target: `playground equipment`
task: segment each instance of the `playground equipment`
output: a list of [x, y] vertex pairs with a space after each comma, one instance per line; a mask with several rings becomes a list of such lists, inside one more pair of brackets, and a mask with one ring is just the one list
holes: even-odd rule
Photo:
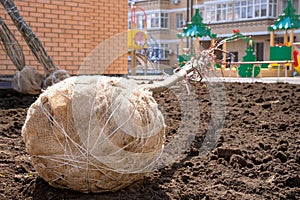
[[[294, 41], [294, 29], [298, 29], [300, 28], [300, 24], [299, 15], [296, 14], [296, 10], [293, 6], [291, 1], [289, 0], [287, 6], [277, 20], [274, 21], [274, 24], [268, 27], [268, 31], [270, 32], [270, 60], [272, 61], [276, 61], [291, 60], [295, 59], [294, 61], [296, 60], [292, 54], [293, 49], [294, 49], [293, 45]], [[283, 44], [275, 44], [274, 33], [276, 31], [284, 31], [284, 39]], [[289, 73], [288, 76], [292, 76], [293, 62], [287, 62], [287, 63], [281, 66], [282, 70], [288, 70]], [[269, 69], [272, 69], [280, 67], [277, 63], [273, 63], [268, 66]]]
[[[260, 68], [252, 63], [251, 62], [256, 61], [256, 57], [254, 51], [253, 46], [255, 43], [252, 38], [251, 36], [245, 36], [241, 34], [239, 30], [233, 30], [233, 35], [223, 40], [222, 39], [223, 49], [223, 63], [219, 69], [220, 69], [223, 76], [230, 76], [232, 72], [233, 71], [241, 77], [252, 77], [252, 76], [256, 77], [260, 72]], [[241, 64], [238, 68], [235, 66], [234, 70], [232, 69], [233, 65], [230, 65], [229, 69], [226, 70], [227, 54], [227, 43], [239, 40], [241, 39], [247, 42], [246, 56], [243, 56], [242, 62], [249, 62], [251, 63], [247, 63]]]
[[[223, 59], [224, 64], [230, 65], [230, 69], [224, 70], [225, 72], [228, 71], [231, 73], [223, 73], [224, 76], [231, 76], [232, 71], [232, 65], [236, 65], [237, 70], [237, 74], [241, 77], [255, 77], [259, 75], [262, 77], [266, 77], [293, 76], [293, 70], [300, 71], [298, 51], [294, 43], [294, 29], [300, 28], [300, 24], [299, 15], [296, 14], [291, 2], [290, 0], [287, 6], [284, 10], [283, 14], [280, 15], [278, 19], [273, 22], [275, 23], [267, 28], [270, 33], [270, 61], [256, 61], [252, 44], [248, 46], [246, 52], [246, 56], [244, 56], [242, 62], [234, 62], [226, 63], [226, 58]], [[274, 31], [284, 31], [284, 40], [282, 44], [275, 44]], [[230, 38], [238, 38], [236, 34], [231, 37], [223, 40], [225, 48], [223, 52], [226, 52], [226, 42], [233, 40]], [[240, 36], [242, 40], [243, 39], [247, 39]], [[253, 64], [255, 66], [253, 69]]]
[[300, 44], [300, 43], [294, 43], [293, 46], [294, 44], [293, 48], [294, 48], [293, 52], [294, 64], [294, 68], [298, 75], [300, 75], [300, 57], [298, 49], [298, 47]]
[[[252, 55], [252, 59], [248, 59], [247, 60], [247, 55], [244, 57], [242, 62], [225, 63], [231, 65], [237, 65], [238, 71], [238, 75], [242, 77], [249, 77], [251, 69], [250, 66], [257, 65], [250, 76], [255, 77], [260, 73], [260, 77], [266, 77], [293, 76], [293, 69], [300, 73], [298, 50], [294, 41], [294, 29], [300, 28], [300, 24], [299, 15], [297, 15], [291, 1], [289, 0], [287, 6], [279, 17], [279, 18], [274, 21], [274, 24], [268, 27], [268, 31], [270, 32], [270, 61], [256, 61]], [[282, 44], [275, 44], [275, 31], [284, 31], [284, 40]], [[248, 58], [250, 58], [250, 55], [254, 52], [249, 45], [247, 50]], [[239, 73], [243, 71], [246, 65], [250, 65], [249, 66], [248, 70], [244, 71], [246, 73]], [[224, 41], [229, 40], [225, 39]]]
[[[159, 49], [159, 45], [149, 32], [147, 32], [147, 16], [145, 12], [141, 7], [137, 6], [133, 3], [132, 3], [130, 8], [131, 12], [131, 29], [128, 29], [128, 53], [131, 58], [131, 71], [132, 75], [136, 75], [136, 70], [142, 69], [146, 76], [148, 70], [158, 70], [157, 64], [160, 58], [161, 49]], [[137, 30], [136, 23], [137, 23], [136, 16], [136, 11], [137, 9], [141, 10], [144, 15], [144, 30]]]
[[[203, 19], [200, 14], [198, 9], [196, 9], [193, 17], [191, 22], [188, 22], [187, 27], [184, 27], [182, 33], [177, 34], [177, 36], [180, 40], [180, 44], [179, 49], [180, 47], [179, 54], [179, 66], [181, 67], [185, 65], [195, 54], [194, 50], [199, 51], [200, 49], [200, 43], [199, 38], [206, 37], [210, 37], [211, 39], [211, 46], [215, 45], [215, 40], [217, 36], [217, 34], [212, 33], [210, 28], [206, 26], [207, 25], [203, 23]], [[188, 49], [184, 49], [183, 38], [186, 38], [184, 37], [190, 38], [194, 38], [195, 40], [194, 44], [195, 44], [194, 48]]]
[[[293, 76], [293, 70], [300, 72], [300, 60], [297, 45], [299, 46], [300, 44], [294, 43], [294, 29], [300, 29], [300, 24], [299, 15], [297, 15], [290, 0], [289, 0], [287, 6], [277, 20], [273, 21], [275, 23], [267, 28], [270, 33], [270, 59], [267, 61], [256, 61], [255, 52], [253, 46], [255, 44], [251, 36], [247, 37], [241, 34], [238, 30], [234, 30], [234, 35], [221, 41], [223, 48], [223, 57], [221, 65], [216, 64], [216, 71], [221, 73], [222, 76], [234, 76], [233, 73], [238, 77], [256, 77], [259, 75], [260, 77]], [[193, 52], [188, 52], [190, 53], [183, 52], [183, 38], [186, 37], [195, 38], [195, 50], [199, 49], [199, 37], [209, 36], [211, 39], [211, 45], [213, 45], [216, 38], [216, 34], [211, 34], [211, 30], [203, 23], [198, 8], [191, 22], [183, 29], [183, 33], [177, 35], [180, 40], [180, 47], [179, 66], [182, 66], [194, 56]], [[227, 56], [227, 43], [238, 40], [241, 39], [247, 42], [246, 55], [242, 57], [242, 61], [236, 62], [228, 61]], [[284, 40], [283, 44], [275, 44], [274, 31], [284, 31]]]

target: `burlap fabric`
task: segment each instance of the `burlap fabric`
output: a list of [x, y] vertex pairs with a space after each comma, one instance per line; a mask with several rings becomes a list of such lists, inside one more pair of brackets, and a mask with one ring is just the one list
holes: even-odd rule
[[22, 70], [17, 72], [15, 76], [13, 78], [12, 85], [13, 89], [21, 93], [35, 95], [37, 95], [41, 93], [43, 82], [44, 78], [42, 74], [40, 74], [38, 70], [27, 66], [24, 66]]
[[121, 78], [116, 78], [97, 76], [80, 76], [66, 79], [48, 88], [29, 109], [26, 121], [23, 127], [22, 132], [26, 146], [27, 152], [31, 155], [32, 163], [39, 175], [53, 186], [61, 188], [67, 188], [83, 192], [98, 192], [113, 191], [123, 188], [144, 177], [146, 173], [152, 170], [161, 154], [163, 149], [165, 129], [164, 118], [150, 92], [144, 89], [138, 89], [138, 85], [134, 81]]
[[48, 76], [45, 79], [43, 83], [43, 88], [46, 88], [65, 79], [70, 77], [70, 76], [67, 71], [62, 69], [59, 69], [53, 72]]

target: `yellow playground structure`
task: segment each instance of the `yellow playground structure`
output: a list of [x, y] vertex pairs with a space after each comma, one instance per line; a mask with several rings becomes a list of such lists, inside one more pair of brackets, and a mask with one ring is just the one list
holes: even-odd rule
[[[131, 68], [128, 72], [135, 76], [137, 73], [141, 73], [145, 75], [152, 73], [159, 74], [160, 72], [158, 69], [158, 62], [160, 58], [160, 52], [159, 45], [156, 41], [147, 30], [147, 16], [145, 12], [140, 6], [136, 6], [133, 2], [130, 7], [131, 13], [131, 27], [128, 31], [128, 52], [130, 63]], [[144, 21], [143, 25], [145, 30], [138, 30], [137, 28], [136, 11], [137, 9], [141, 10], [144, 14]]]
[[[216, 64], [216, 71], [225, 77], [267, 77], [292, 77], [296, 71], [300, 75], [300, 55], [298, 47], [300, 47], [300, 43], [294, 43], [294, 30], [300, 28], [300, 22], [299, 17], [290, 0], [288, 4], [281, 15], [273, 22], [275, 23], [267, 28], [270, 33], [270, 53], [269, 60], [265, 61], [257, 61], [256, 59], [255, 52], [253, 47], [255, 42], [251, 36], [245, 36], [241, 34], [239, 30], [233, 30], [234, 34], [230, 37], [221, 40], [223, 49], [223, 59], [221, 65]], [[202, 18], [196, 8], [196, 12], [188, 26], [183, 29], [183, 33], [177, 35], [181, 41], [180, 44], [181, 49], [179, 59], [179, 65], [182, 65], [190, 59], [194, 54], [188, 54], [182, 52], [182, 37], [195, 37], [198, 45], [197, 38], [200, 37], [207, 36], [211, 38], [213, 45], [216, 35], [211, 33], [210, 29], [206, 27], [206, 25], [202, 23]], [[246, 53], [243, 57], [242, 61], [234, 62], [227, 59], [226, 46], [228, 42], [232, 42], [237, 40], [242, 38], [247, 44]], [[282, 44], [275, 44], [275, 31], [280, 31], [284, 32], [284, 40]]]

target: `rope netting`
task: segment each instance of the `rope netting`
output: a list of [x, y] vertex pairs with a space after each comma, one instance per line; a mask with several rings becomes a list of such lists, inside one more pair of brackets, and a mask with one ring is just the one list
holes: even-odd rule
[[122, 78], [116, 78], [97, 76], [71, 77], [48, 88], [30, 108], [22, 132], [25, 140], [27, 151], [31, 156], [33, 164], [39, 175], [53, 186], [85, 192], [94, 192], [115, 191], [143, 178], [146, 173], [151, 171], [162, 153], [165, 134], [165, 127], [164, 118], [150, 92], [138, 86], [134, 81]]

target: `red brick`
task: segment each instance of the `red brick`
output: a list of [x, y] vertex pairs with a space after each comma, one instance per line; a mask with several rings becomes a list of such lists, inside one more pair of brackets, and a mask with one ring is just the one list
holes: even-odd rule
[[[96, 67], [100, 63], [95, 63], [95, 66], [82, 66], [82, 62], [97, 45], [115, 35], [119, 33], [127, 30], [127, 2], [123, 1], [95, 0], [68, 0], [64, 1], [58, 0], [45, 0], [41, 1], [35, 0], [15, 0], [16, 5], [18, 6], [21, 14], [42, 42], [46, 50], [52, 58], [55, 64], [63, 68], [67, 69], [70, 73], [77, 74], [77, 72], [93, 74], [106, 73], [127, 73], [127, 56], [122, 56], [118, 58], [112, 58], [116, 51], [113, 47], [114, 43], [107, 43], [110, 45], [105, 53], [98, 52], [102, 54], [99, 59], [105, 58], [114, 60], [107, 69], [100, 66]], [[34, 67], [43, 72], [43, 68], [35, 59], [24, 41], [4, 10], [0, 10], [0, 15], [7, 19], [8, 24], [24, 48], [23, 50], [25, 54], [27, 65]], [[11, 74], [15, 73], [14, 66], [8, 57], [0, 54], [0, 61], [1, 63], [0, 74], [6, 73]], [[119, 44], [123, 40], [116, 40], [115, 43]]]
[[64, 1], [60, 0], [52, 0], [51, 2], [52, 4], [61, 5], [65, 5], [65, 0]]
[[60, 15], [64, 15], [65, 14], [65, 10], [63, 9], [56, 9], [58, 10], [52, 9], [54, 10], [49, 10], [51, 13]]
[[52, 1], [51, 3], [47, 4], [44, 5], [45, 8], [56, 10], [58, 9], [58, 6], [54, 4], [53, 3]]
[[65, 5], [67, 6], [76, 7], [78, 6], [78, 3], [77, 2], [69, 1], [65, 1]]
[[60, 6], [58, 7], [59, 9], [57, 10], [71, 11], [72, 9], [72, 7], [68, 6]]
[[71, 29], [72, 27], [72, 25], [66, 24], [59, 24], [59, 28], [66, 29]]
[[44, 17], [40, 18], [37, 18], [37, 20], [38, 22], [51, 23], [51, 19], [47, 18], [42, 18]]

